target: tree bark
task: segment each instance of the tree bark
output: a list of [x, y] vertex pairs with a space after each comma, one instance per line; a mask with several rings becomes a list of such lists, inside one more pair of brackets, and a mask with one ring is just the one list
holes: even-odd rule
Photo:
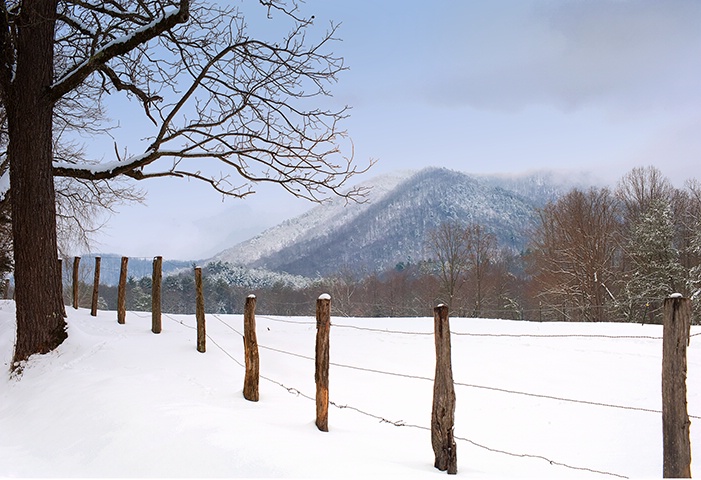
[[53, 104], [46, 94], [52, 82], [53, 72], [53, 48], [56, 0], [28, 0], [23, 2], [17, 25], [17, 62], [14, 78], [4, 93], [9, 133], [8, 154], [10, 169], [13, 238], [15, 269], [17, 335], [12, 366], [13, 371], [33, 354], [50, 352], [67, 338], [62, 294], [61, 273], [56, 259], [58, 254], [56, 231], [55, 195], [52, 164], [52, 134]]
[[445, 471], [449, 474], [457, 474], [457, 465], [456, 444], [454, 438], [454, 417], [456, 401], [452, 371], [450, 332], [448, 314], [448, 306], [440, 305], [434, 308], [434, 322], [436, 357], [433, 403], [431, 425], [431, 437], [435, 458], [434, 466], [441, 471]]

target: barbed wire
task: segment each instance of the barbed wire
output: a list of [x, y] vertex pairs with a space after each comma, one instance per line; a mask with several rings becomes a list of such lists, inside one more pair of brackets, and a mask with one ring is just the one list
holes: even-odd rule
[[[512, 394], [537, 398], [602, 407], [644, 412], [649, 413], [662, 414], [661, 410], [647, 408], [622, 405], [586, 400], [581, 400], [551, 395], [526, 392], [496, 387], [459, 382], [453, 382], [457, 386], [494, 391], [502, 393]], [[433, 382], [433, 378], [417, 375], [386, 371], [370, 368], [357, 366], [335, 362], [330, 362], [330, 366], [384, 375]], [[314, 357], [259, 344], [259, 348], [311, 361], [315, 361]], [[241, 336], [241, 333], [237, 331], [220, 318], [217, 319]], [[701, 419], [701, 417], [694, 415], [689, 415], [689, 418], [697, 419]]]
[[[515, 453], [487, 446], [465, 437], [454, 436], [454, 439], [466, 442], [476, 447], [492, 452], [519, 458], [528, 458], [546, 461], [551, 465], [558, 466], [565, 468], [621, 478], [629, 478], [629, 477], [611, 472], [573, 465], [553, 460], [541, 455], [522, 453]], [[395, 426], [413, 428], [431, 432], [430, 427], [407, 423], [401, 420], [390, 420], [384, 417], [363, 410], [352, 405], [342, 404], [329, 400], [329, 404], [339, 409], [347, 409], [367, 417]], [[309, 395], [294, 387], [289, 387], [281, 382], [259, 373], [259, 377], [284, 389], [289, 393], [316, 402], [316, 398]], [[245, 365], [207, 334], [207, 338], [227, 356], [239, 366], [245, 369]], [[310, 360], [315, 358], [260, 345], [259, 347]], [[163, 315], [177, 323], [191, 329], [197, 328], [187, 324], [168, 315]], [[216, 315], [212, 315], [236, 333], [242, 335], [238, 331], [229, 325]], [[357, 369], [366, 370], [360, 367], [331, 363], [331, 365]], [[425, 377], [408, 376], [409, 378], [432, 379]], [[382, 371], [369, 370], [379, 373], [387, 373]], [[396, 374], [402, 376], [403, 374]]]
[[[661, 410], [642, 407], [638, 407], [586, 400], [575, 399], [551, 395], [520, 391], [497, 387], [466, 383], [464, 382], [454, 381], [454, 385], [463, 387], [493, 391], [503, 393], [557, 401], [609, 408], [619, 409], [649, 413], [662, 414]], [[394, 372], [390, 372], [372, 368], [362, 367], [334, 362], [330, 362], [331, 366], [365, 372], [403, 378], [432, 382], [433, 378], [417, 375]], [[315, 361], [314, 357], [259, 344], [259, 348], [298, 358], [311, 361]], [[243, 335], [217, 315], [212, 315], [217, 320], [243, 338]], [[174, 318], [166, 314], [163, 315], [178, 323], [192, 329], [196, 328]], [[701, 419], [701, 416], [688, 414], [690, 419]], [[208, 337], [216, 344], [209, 334]], [[387, 331], [380, 330], [382, 333]]]
[[[661, 414], [661, 410], [604, 403], [585, 400], [579, 400], [542, 394], [537, 394], [495, 387], [457, 382], [453, 383], [458, 386], [487, 390], [552, 400], [650, 413]], [[621, 478], [630, 478], [623, 475], [607, 471], [573, 465], [553, 460], [541, 455], [526, 453], [516, 453], [487, 446], [465, 437], [454, 436], [455, 440], [463, 441], [483, 450], [518, 458], [528, 458], [546, 461], [552, 465], [565, 468]], [[429, 427], [407, 423], [401, 420], [390, 420], [386, 418], [347, 404], [340, 404], [330, 400], [329, 404], [339, 409], [347, 409], [376, 420], [399, 427], [407, 427], [430, 431]], [[330, 362], [332, 366], [404, 378], [433, 381], [430, 377], [392, 372], [338, 363]], [[289, 393], [313, 401], [317, 400], [296, 388], [287, 386], [281, 382], [260, 374], [261, 378], [284, 389]], [[260, 348], [308, 360], [315, 361], [313, 357], [259, 344]], [[346, 327], [383, 333], [393, 333], [426, 335], [422, 332], [406, 332], [367, 328], [348, 325], [342, 325]], [[207, 334], [207, 338], [228, 357], [241, 367], [245, 369], [245, 365]], [[662, 337], [634, 336], [603, 336], [604, 338], [647, 339], [658, 340]], [[218, 315], [210, 315], [238, 335], [243, 337], [242, 333], [237, 330]], [[476, 334], [453, 332], [457, 334], [481, 336], [533, 336], [533, 335], [487, 334]], [[163, 314], [169, 319], [190, 329], [196, 328], [167, 314]], [[296, 322], [279, 319], [267, 318], [271, 320], [297, 324], [315, 324], [315, 322]], [[535, 335], [540, 338], [559, 338], [564, 335]], [[600, 335], [584, 335], [585, 338], [600, 338]], [[689, 415], [689, 418], [701, 419], [699, 416]], [[579, 335], [565, 335], [579, 337]], [[692, 335], [699, 335], [701, 332]]]
[[[511, 334], [489, 333], [460, 332], [451, 329], [451, 334], [459, 336], [488, 337], [521, 338], [589, 338], [594, 339], [598, 338], [607, 339], [637, 339], [662, 340], [661, 336], [629, 335], [615, 335], [573, 334]], [[410, 335], [425, 336], [434, 335], [434, 332], [420, 332], [384, 329], [357, 326], [332, 322], [331, 325], [338, 328], [344, 328], [377, 333], [405, 335]], [[263, 315], [256, 316], [271, 321], [299, 325], [316, 325], [316, 322], [294, 321], [286, 320]], [[701, 331], [698, 333], [689, 335], [694, 336], [701, 335]]]

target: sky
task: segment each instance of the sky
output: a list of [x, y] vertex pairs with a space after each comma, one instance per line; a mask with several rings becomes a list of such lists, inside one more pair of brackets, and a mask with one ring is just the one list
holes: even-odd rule
[[[332, 87], [331, 105], [350, 105], [350, 116], [343, 124], [353, 142], [355, 159], [361, 167], [372, 159], [378, 161], [358, 182], [389, 171], [439, 166], [469, 173], [516, 174], [545, 169], [575, 176], [585, 172], [611, 186], [635, 166], [656, 166], [679, 188], [687, 178], [701, 178], [698, 166], [701, 147], [701, 2], [690, 0], [588, 0], [406, 1], [350, 1], [310, 0], [300, 5], [303, 12], [315, 16], [314, 29], [327, 29], [330, 20], [341, 24], [333, 50], [349, 67]], [[119, 207], [96, 238], [93, 252], [189, 260], [203, 259], [315, 206], [274, 188], [256, 188], [256, 194], [243, 200], [222, 197], [207, 187], [183, 180], [157, 180], [137, 185], [147, 191], [145, 203]], [[249, 29], [268, 27], [254, 18]]]

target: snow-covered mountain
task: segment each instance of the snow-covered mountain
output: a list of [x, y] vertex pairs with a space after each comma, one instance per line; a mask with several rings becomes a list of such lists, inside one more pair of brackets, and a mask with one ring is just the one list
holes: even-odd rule
[[477, 222], [496, 235], [500, 245], [518, 251], [523, 249], [527, 241], [527, 230], [535, 219], [536, 209], [571, 187], [542, 172], [520, 177], [480, 177], [439, 168], [430, 168], [417, 172], [405, 171], [372, 179], [365, 185], [373, 187], [365, 203], [357, 204], [338, 199], [316, 207], [302, 215], [287, 221], [216, 255], [211, 260], [308, 276], [329, 275], [344, 269], [366, 273], [393, 267], [401, 262], [411, 262], [427, 258], [427, 234], [444, 221]]

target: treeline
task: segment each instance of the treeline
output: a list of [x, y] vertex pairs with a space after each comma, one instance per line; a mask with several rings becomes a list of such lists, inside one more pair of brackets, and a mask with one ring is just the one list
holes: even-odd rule
[[[538, 221], [528, 233], [528, 249], [515, 253], [498, 245], [495, 237], [485, 226], [457, 221], [441, 225], [425, 239], [432, 258], [414, 262], [400, 263], [385, 272], [355, 272], [344, 268], [332, 277], [312, 281], [290, 276], [253, 274], [245, 268], [219, 263], [203, 266], [203, 278], [206, 310], [210, 313], [242, 313], [247, 294], [258, 296], [257, 311], [262, 314], [293, 315], [314, 315], [315, 300], [321, 292], [331, 294], [333, 315], [374, 317], [431, 315], [433, 307], [441, 302], [450, 306], [452, 316], [481, 317], [551, 321], [621, 321], [651, 323], [660, 323], [662, 300], [672, 293], [679, 293], [695, 299], [701, 287], [701, 184], [690, 179], [682, 189], [675, 188], [655, 167], [634, 169], [622, 178], [614, 189], [593, 187], [588, 190], [574, 189], [538, 211]], [[195, 312], [194, 273], [190, 269], [163, 279], [162, 306], [164, 312], [190, 314]], [[150, 311], [151, 278], [145, 277], [138, 280], [130, 278], [127, 284], [127, 309]], [[101, 308], [116, 309], [117, 287], [100, 286]], [[82, 305], [88, 306], [91, 288], [85, 281]]]
[[[259, 314], [278, 315], [314, 315], [316, 298], [322, 293], [329, 293], [332, 297], [333, 315], [368, 317], [431, 316], [435, 304], [442, 303], [440, 281], [433, 272], [435, 268], [433, 262], [426, 261], [415, 264], [399, 264], [392, 270], [362, 277], [349, 273], [343, 273], [333, 277], [314, 281], [301, 285], [291, 282], [257, 283], [245, 285], [228, 281], [220, 273], [232, 267], [226, 264], [218, 263], [202, 267], [206, 313], [230, 314], [243, 312], [246, 296], [252, 293], [258, 297], [256, 309]], [[162, 311], [177, 314], [195, 314], [195, 287], [193, 270], [162, 277]], [[523, 317], [524, 312], [520, 311], [516, 302], [503, 302], [504, 297], [489, 297], [481, 314], [472, 307], [460, 307], [458, 314], [464, 316], [486, 316], [518, 319]], [[151, 311], [151, 277], [136, 279], [129, 277], [126, 286], [127, 311]], [[99, 285], [99, 308], [103, 310], [117, 310], [117, 286]], [[85, 280], [80, 282], [79, 306], [90, 308], [92, 285]], [[64, 293], [66, 304], [71, 304], [72, 292], [67, 286]], [[504, 277], [513, 280], [514, 276]]]
[[539, 211], [539, 222], [531, 236], [527, 262], [528, 288], [531, 296], [547, 307], [568, 306], [568, 319], [580, 321], [606, 321], [615, 319], [632, 322], [660, 322], [662, 299], [675, 292], [696, 300], [701, 284], [701, 184], [695, 180], [688, 180], [682, 189], [675, 188], [655, 167], [633, 169], [621, 179], [615, 189], [593, 188], [586, 191], [574, 190]]

